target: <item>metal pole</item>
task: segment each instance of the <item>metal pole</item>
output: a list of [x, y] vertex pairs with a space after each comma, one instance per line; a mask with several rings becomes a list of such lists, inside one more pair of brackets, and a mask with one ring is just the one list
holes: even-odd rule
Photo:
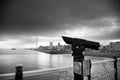
[[118, 76], [117, 71], [117, 57], [114, 57], [115, 60], [114, 63], [115, 75], [115, 80], [119, 80], [116, 78], [118, 77], [117, 74]]
[[23, 71], [22, 70], [23, 66], [22, 65], [18, 65], [17, 67], [16, 65], [16, 71], [15, 76], [15, 80], [23, 80]]
[[83, 73], [83, 59], [82, 61], [81, 56], [73, 56], [74, 60], [72, 61], [81, 63], [81, 74], [74, 73], [74, 80], [84, 80]]
[[[72, 47], [73, 55], [72, 53], [73, 59], [74, 64], [75, 62], [80, 63], [81, 63], [81, 73], [80, 75], [78, 71], [78, 73], [73, 72], [74, 74], [74, 80], [84, 80], [83, 71], [83, 65], [84, 55], [81, 53], [86, 49], [82, 46], [80, 46], [72, 45]], [[74, 66], [73, 65], [73, 67], [74, 67]]]

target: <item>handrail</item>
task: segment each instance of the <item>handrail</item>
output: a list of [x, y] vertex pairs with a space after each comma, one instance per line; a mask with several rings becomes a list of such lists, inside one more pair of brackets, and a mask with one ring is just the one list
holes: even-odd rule
[[[56, 68], [52, 68], [39, 70], [38, 70], [24, 71], [23, 74], [24, 77], [29, 76], [38, 75], [50, 73], [55, 72], [59, 72], [71, 70], [73, 68], [72, 64], [71, 66], [60, 67]], [[15, 73], [6, 73], [4, 74], [0, 74], [0, 78], [9, 79], [7, 78], [12, 79], [13, 79], [15, 75]], [[92, 62], [92, 64], [96, 64], [105, 62], [114, 61], [114, 59], [107, 59], [109, 60], [105, 60]]]
[[60, 72], [70, 70], [72, 69], [72, 66], [66, 66], [64, 67], [52, 68], [40, 70], [27, 71], [23, 72], [24, 76], [29, 76], [36, 75], [40, 74], [38, 75], [45, 74], [55, 72]]
[[102, 62], [106, 63], [105, 62], [115, 61], [115, 59], [108, 59], [108, 60], [96, 61], [91, 63], [93, 64], [104, 63]]
[[[52, 68], [39, 70], [34, 70], [28, 71], [24, 71], [23, 74], [24, 77], [36, 75], [47, 74], [47, 73], [60, 72], [70, 70], [72, 69], [72, 66], [66, 66], [64, 67]], [[13, 79], [15, 75], [15, 73], [6, 73], [4, 74], [0, 74], [0, 78], [9, 79], [7, 78], [12, 79]]]
[[101, 57], [105, 57], [108, 58], [106, 57], [111, 58], [115, 57], [120, 58], [120, 53], [116, 52], [106, 52], [108, 53], [100, 52], [84, 52], [84, 54], [83, 52], [84, 56], [90, 56]]

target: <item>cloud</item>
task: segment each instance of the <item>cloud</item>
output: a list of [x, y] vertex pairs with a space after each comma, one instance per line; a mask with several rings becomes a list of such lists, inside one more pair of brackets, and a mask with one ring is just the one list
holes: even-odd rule
[[[38, 0], [32, 1], [34, 0], [28, 0], [24, 1], [24, 0], [17, 1], [13, 0], [7, 7], [5, 10], [6, 10], [5, 14], [0, 15], [5, 17], [3, 19], [4, 22], [0, 25], [2, 26], [1, 33], [6, 34], [8, 35], [9, 33], [12, 34], [31, 34], [33, 35], [38, 34], [43, 35], [48, 33], [52, 34], [52, 32], [60, 31], [66, 29], [66, 27], [60, 25], [68, 24], [71, 25], [79, 24], [78, 23], [88, 22], [95, 19], [107, 16], [107, 17], [115, 15], [113, 11], [109, 5], [107, 0], [97, 0], [99, 1], [94, 0], [88, 1], [90, 0], [58, 0], [60, 1], [52, 0], [53, 1], [45, 0]], [[71, 28], [70, 26], [69, 28]]]
[[120, 38], [119, 35], [120, 31], [119, 27], [120, 17], [119, 12], [120, 14], [119, 2], [120, 4], [119, 0], [56, 0], [11, 0], [9, 1], [5, 0], [1, 0], [0, 9], [1, 12], [0, 17], [0, 41], [4, 41], [10, 39], [18, 39], [21, 41], [20, 44], [25, 44], [25, 43], [29, 45], [30, 43], [32, 44], [36, 41], [33, 39], [31, 39], [31, 37], [40, 36], [41, 41], [42, 40], [51, 41], [51, 40], [56, 41], [60, 41], [57, 39], [53, 39], [56, 37], [60, 37], [63, 35], [71, 36], [80, 38], [97, 39], [101, 40], [118, 39]]
[[118, 29], [113, 30], [115, 31], [111, 30], [107, 30], [102, 34], [97, 35], [99, 36], [93, 36], [96, 37], [96, 39], [105, 40], [116, 40], [120, 39], [120, 35], [119, 37], [120, 32], [120, 28], [116, 28]]
[[18, 40], [14, 39], [10, 39], [8, 40], [0, 41], [0, 48], [7, 48], [18, 47], [15, 45], [20, 43], [20, 41]]

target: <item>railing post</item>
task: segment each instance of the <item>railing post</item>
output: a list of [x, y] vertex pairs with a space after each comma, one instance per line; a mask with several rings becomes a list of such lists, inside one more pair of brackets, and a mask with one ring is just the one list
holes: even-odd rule
[[115, 75], [115, 80], [119, 80], [116, 78], [118, 78], [117, 74], [118, 76], [117, 71], [117, 57], [114, 57], [115, 60], [114, 63]]
[[92, 64], [90, 59], [90, 67], [89, 72], [90, 74], [88, 76], [88, 80], [91, 80], [91, 72]]
[[16, 68], [15, 79], [16, 80], [23, 80], [23, 71], [22, 70], [23, 66], [22, 65], [18, 65], [14, 68]]

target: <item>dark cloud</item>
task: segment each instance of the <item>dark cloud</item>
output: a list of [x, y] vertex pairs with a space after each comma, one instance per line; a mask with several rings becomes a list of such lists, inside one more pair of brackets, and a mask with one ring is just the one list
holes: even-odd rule
[[120, 18], [120, 0], [110, 0], [111, 6], [115, 12], [115, 14], [119, 16]]
[[[96, 35], [90, 36], [90, 38], [100, 40], [119, 40], [120, 38], [120, 28], [113, 30], [111, 29], [110, 31], [109, 29], [104, 31], [101, 33]], [[99, 31], [99, 30], [98, 29], [98, 31]]]
[[95, 28], [96, 27], [108, 27], [112, 24], [110, 22], [104, 21], [98, 21], [97, 23], [97, 19], [108, 17], [112, 17], [111, 16], [119, 19], [119, 13], [119, 0], [12, 0], [8, 1], [6, 0], [2, 0], [0, 11], [2, 12], [0, 15], [1, 20], [0, 21], [1, 22], [0, 27], [0, 35], [4, 37], [5, 36], [11, 36], [17, 37], [17, 35], [21, 36], [21, 35], [25, 36], [36, 35], [48, 36], [52, 35], [56, 35], [63, 31], [64, 30], [66, 30], [70, 28], [75, 28], [75, 26], [70, 26], [68, 27], [64, 26], [65, 24], [74, 25], [78, 24], [87, 25], [87, 27]]

